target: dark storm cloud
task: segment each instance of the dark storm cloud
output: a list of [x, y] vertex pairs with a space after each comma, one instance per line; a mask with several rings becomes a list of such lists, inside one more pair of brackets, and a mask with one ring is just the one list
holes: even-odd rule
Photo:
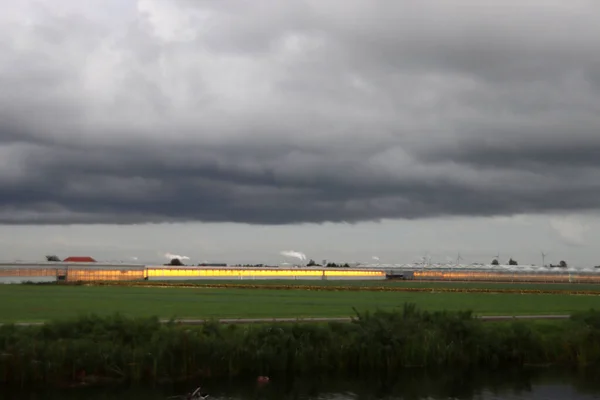
[[230, 221], [260, 224], [374, 220], [384, 218], [424, 218], [447, 215], [500, 215], [597, 209], [600, 202], [600, 55], [600, 35], [593, 2], [554, 3], [480, 2], [460, 1], [450, 8], [442, 2], [295, 2], [241, 10], [235, 3], [138, 1], [138, 14], [115, 21], [75, 15], [57, 17], [47, 10], [27, 24], [15, 17], [1, 28], [0, 79], [0, 221], [7, 224], [132, 223], [171, 221]]

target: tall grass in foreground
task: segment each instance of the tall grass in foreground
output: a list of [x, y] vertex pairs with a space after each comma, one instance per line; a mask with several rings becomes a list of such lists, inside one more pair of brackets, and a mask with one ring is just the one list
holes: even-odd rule
[[591, 311], [574, 317], [570, 320], [543, 325], [532, 322], [486, 323], [472, 317], [471, 312], [424, 312], [411, 305], [405, 305], [402, 311], [359, 314], [355, 323], [247, 325], [222, 325], [214, 323], [191, 327], [160, 323], [157, 318], [131, 319], [118, 315], [107, 317], [87, 316], [71, 321], [59, 321], [40, 326], [23, 327], [8, 325], [0, 327], [0, 382], [22, 384], [30, 382], [56, 383], [100, 379], [120, 380], [136, 382], [149, 381], [159, 382], [203, 376], [222, 377], [253, 373], [266, 375], [289, 374], [339, 374], [354, 376], [373, 374], [393, 374], [406, 367], [472, 368], [488, 369], [536, 364], [551, 364], [573, 367], [600, 365], [600, 312]]

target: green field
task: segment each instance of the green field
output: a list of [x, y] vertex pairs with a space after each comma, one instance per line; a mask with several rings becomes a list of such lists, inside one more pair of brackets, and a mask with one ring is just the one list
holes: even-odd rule
[[[573, 312], [600, 308], [600, 296], [582, 296], [570, 295], [459, 293], [348, 291], [325, 291], [254, 289], [235, 289], [99, 286], [27, 285], [0, 285], [0, 322], [39, 321], [68, 318], [84, 314], [108, 315], [117, 312], [130, 316], [157, 316], [163, 318], [217, 318], [300, 317], [345, 317], [353, 315], [353, 307], [360, 311], [381, 309], [390, 310], [401, 307], [405, 303], [415, 303], [420, 308], [426, 310], [471, 310], [480, 315], [569, 314]], [[539, 288], [546, 286], [555, 289], [566, 286], [574, 290], [583, 290], [582, 285], [530, 285], [516, 285], [520, 288]], [[443, 285], [454, 287], [461, 284], [403, 283], [392, 284], [436, 286]], [[475, 287], [484, 287], [488, 284], [475, 284]], [[370, 285], [376, 282], [361, 283]], [[340, 282], [345, 285], [350, 282]]]

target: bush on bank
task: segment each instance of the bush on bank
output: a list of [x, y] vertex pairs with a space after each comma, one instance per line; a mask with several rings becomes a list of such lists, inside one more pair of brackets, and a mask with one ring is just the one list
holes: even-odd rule
[[0, 326], [0, 382], [22, 384], [30, 382], [52, 383], [106, 379], [139, 382], [154, 382], [185, 379], [202, 376], [221, 377], [249, 374], [271, 375], [284, 374], [341, 374], [352, 376], [372, 374], [393, 374], [406, 367], [496, 368], [546, 364], [574, 367], [595, 366], [600, 365], [600, 312], [593, 311], [575, 316], [569, 321], [539, 324], [533, 322], [489, 323], [473, 318], [470, 312], [428, 312], [419, 310], [413, 305], [405, 305], [403, 310], [396, 312], [380, 312], [360, 314], [354, 323], [225, 325], [213, 323], [192, 327], [160, 323], [157, 318], [132, 319], [117, 315], [107, 317], [89, 316], [70, 321], [58, 321], [39, 326], [22, 327], [11, 325]]

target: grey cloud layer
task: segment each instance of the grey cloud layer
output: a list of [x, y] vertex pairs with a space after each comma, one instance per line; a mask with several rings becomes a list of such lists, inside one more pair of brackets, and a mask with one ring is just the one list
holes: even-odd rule
[[[96, 2], [74, 14], [53, 15], [53, 11], [25, 7], [0, 25], [0, 223], [129, 223], [202, 220], [274, 224], [333, 221], [356, 221], [386, 218], [421, 218], [445, 215], [492, 215], [597, 209], [600, 202], [600, 32], [598, 6], [592, 1], [477, 2], [464, 0], [451, 3], [431, 1], [256, 2], [250, 7], [237, 2], [179, 1], [138, 1], [137, 7], [131, 2], [114, 3], [115, 18], [95, 18]], [[70, 3], [62, 0], [60, 10], [69, 9]]]

